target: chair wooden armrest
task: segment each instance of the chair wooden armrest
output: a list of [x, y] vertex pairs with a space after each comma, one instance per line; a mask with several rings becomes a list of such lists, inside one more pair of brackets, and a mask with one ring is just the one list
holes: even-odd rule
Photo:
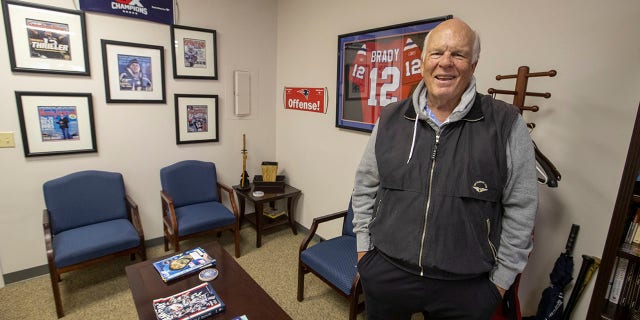
[[347, 213], [347, 209], [342, 211], [338, 212], [318, 217], [314, 218], [311, 227], [307, 236], [303, 241], [300, 246], [299, 251], [300, 252], [304, 251], [308, 246], [310, 242], [315, 235], [319, 224], [337, 219], [346, 217]]
[[[127, 194], [125, 194], [125, 201], [127, 208], [129, 219], [136, 230], [138, 234], [140, 243], [140, 249], [138, 253], [143, 261], [146, 260], [146, 251], [144, 248], [145, 241], [143, 227], [140, 218], [138, 206], [136, 202]], [[134, 260], [136, 255], [132, 254], [130, 259]]]
[[161, 196], [162, 206], [163, 219], [163, 223], [167, 226], [170, 233], [175, 235], [178, 234], [178, 229], [177, 220], [173, 203], [173, 200], [171, 196], [165, 192], [161, 190], [160, 192]]
[[138, 206], [136, 202], [128, 195], [125, 195], [126, 202], [129, 216], [130, 220], [134, 226], [138, 234], [141, 238], [141, 241], [144, 241], [144, 236], [143, 227], [140, 218]]
[[235, 218], [238, 219], [239, 215], [238, 207], [237, 207], [234, 195], [234, 193], [233, 189], [226, 185], [219, 182], [217, 184], [218, 196], [221, 202], [222, 202], [222, 192], [223, 190], [227, 192], [232, 209], [233, 214], [237, 217]]
[[53, 257], [52, 238], [49, 214], [48, 209], [43, 209], [43, 224], [44, 236], [46, 251], [47, 259], [52, 262], [53, 262]]

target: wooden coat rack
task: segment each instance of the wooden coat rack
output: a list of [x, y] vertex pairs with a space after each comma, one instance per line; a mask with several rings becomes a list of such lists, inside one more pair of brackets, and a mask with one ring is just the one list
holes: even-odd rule
[[550, 98], [551, 94], [547, 92], [546, 93], [528, 92], [526, 90], [528, 82], [528, 78], [533, 77], [541, 77], [543, 76], [554, 77], [557, 73], [554, 69], [546, 72], [529, 73], [529, 66], [520, 66], [518, 69], [518, 73], [514, 75], [497, 75], [495, 80], [509, 79], [516, 78], [516, 84], [514, 91], [489, 88], [488, 91], [489, 94], [503, 94], [514, 95], [513, 102], [512, 104], [518, 107], [521, 110], [521, 114], [524, 110], [535, 112], [539, 110], [539, 106], [525, 106], [524, 104], [525, 96], [535, 96], [539, 97]]
[[[529, 77], [553, 77], [557, 74], [556, 70], [551, 70], [544, 72], [539, 72], [531, 73], [528, 66], [519, 66], [517, 74], [511, 75], [497, 75], [495, 80], [512, 79], [516, 79], [515, 91], [489, 88], [488, 93], [493, 95], [498, 94], [505, 94], [514, 96], [512, 104], [519, 108], [521, 113], [526, 110], [527, 111], [537, 112], [540, 108], [534, 105], [530, 106], [525, 106], [524, 102], [526, 96], [531, 96], [542, 97], [547, 99], [551, 97], [551, 93], [526, 92]], [[538, 148], [534, 141], [534, 146], [538, 170], [542, 177], [539, 176], [538, 181], [552, 187], [557, 187], [562, 175], [559, 172], [553, 164]], [[531, 128], [535, 128], [535, 123], [527, 124]]]

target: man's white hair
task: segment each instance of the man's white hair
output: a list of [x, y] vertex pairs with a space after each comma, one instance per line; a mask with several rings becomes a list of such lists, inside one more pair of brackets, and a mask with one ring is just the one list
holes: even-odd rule
[[[479, 59], [480, 49], [481, 51], [480, 38], [479, 33], [475, 30], [472, 29], [474, 36], [474, 42], [472, 52], [472, 56], [471, 63], [476, 63]], [[426, 57], [427, 45], [429, 38], [431, 34], [430, 30], [425, 37], [421, 56], [422, 60], [424, 61]]]

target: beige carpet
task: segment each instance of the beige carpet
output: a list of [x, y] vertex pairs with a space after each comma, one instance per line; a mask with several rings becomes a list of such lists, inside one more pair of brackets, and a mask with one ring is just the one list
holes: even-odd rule
[[[305, 280], [305, 298], [303, 302], [296, 301], [297, 275], [297, 256], [299, 246], [305, 234], [293, 235], [290, 229], [283, 228], [263, 235], [261, 248], [255, 248], [255, 232], [250, 226], [244, 226], [241, 231], [241, 245], [242, 255], [237, 261], [293, 319], [348, 319], [348, 301], [316, 277], [308, 273]], [[138, 319], [123, 267], [136, 262], [124, 257], [102, 265], [63, 274], [61, 285], [62, 299], [65, 312], [65, 319]], [[0, 290], [0, 320], [47, 319], [56, 319], [55, 309], [49, 276], [47, 275], [20, 282], [9, 284]], [[232, 234], [226, 231], [219, 240], [227, 252], [233, 252]], [[152, 259], [166, 254], [161, 246], [147, 248], [148, 259]], [[203, 237], [181, 242], [182, 249], [211, 240]], [[359, 319], [364, 319], [363, 314], [359, 314]]]

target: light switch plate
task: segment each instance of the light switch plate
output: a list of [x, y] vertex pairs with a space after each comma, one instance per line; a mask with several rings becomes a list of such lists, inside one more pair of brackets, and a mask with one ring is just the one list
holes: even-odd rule
[[14, 134], [13, 132], [0, 132], [0, 148], [13, 148], [15, 147]]

